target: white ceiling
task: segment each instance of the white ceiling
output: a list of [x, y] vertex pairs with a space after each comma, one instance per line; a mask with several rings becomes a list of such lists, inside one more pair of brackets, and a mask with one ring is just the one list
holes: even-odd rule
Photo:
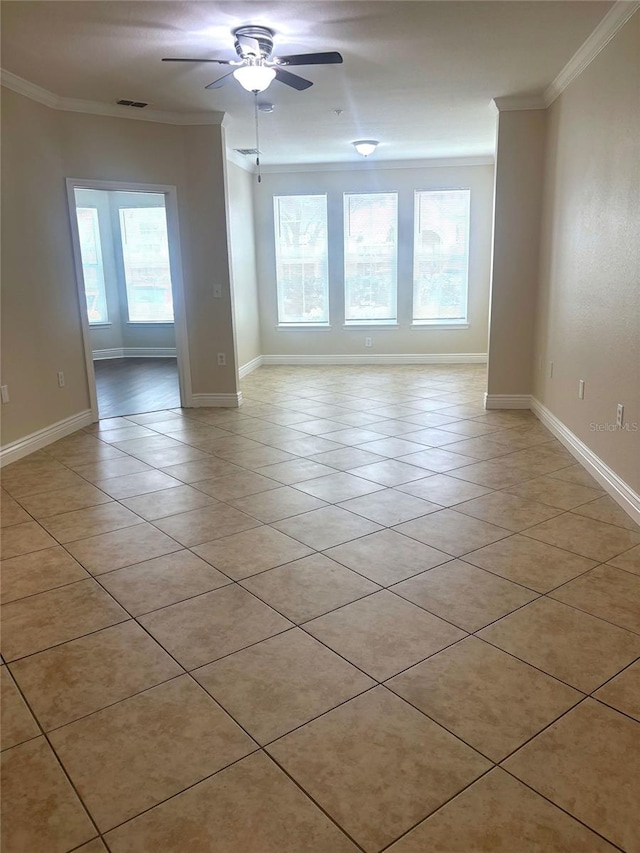
[[344, 55], [344, 65], [291, 69], [315, 82], [313, 88], [299, 93], [275, 81], [260, 99], [275, 104], [274, 113], [261, 116], [261, 147], [265, 164], [358, 161], [349, 143], [356, 138], [379, 138], [376, 161], [488, 155], [494, 152], [495, 115], [489, 103], [493, 97], [521, 96], [543, 92], [613, 5], [609, 2], [570, 0], [507, 0], [503, 2], [399, 0], [307, 0], [295, 2], [197, 2], [102, 0], [67, 2], [3, 2], [2, 63], [5, 69], [62, 97], [111, 103], [123, 98], [149, 102], [149, 108], [176, 112], [221, 111], [228, 113], [227, 138], [231, 148], [255, 146], [251, 96], [235, 82], [220, 90], [206, 91], [203, 87], [228, 70], [225, 66], [161, 63], [162, 56], [193, 56], [235, 58], [231, 29], [244, 24], [260, 24], [276, 30], [274, 54], [338, 50]]

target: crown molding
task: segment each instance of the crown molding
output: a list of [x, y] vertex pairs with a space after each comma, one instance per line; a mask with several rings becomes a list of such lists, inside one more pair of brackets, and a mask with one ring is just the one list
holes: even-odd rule
[[350, 162], [310, 163], [304, 164], [300, 163], [261, 165], [262, 174], [308, 172], [357, 171], [378, 171], [388, 169], [412, 169], [494, 165], [494, 155], [475, 156], [425, 159], [417, 160], [373, 160]]
[[491, 103], [498, 112], [525, 110], [536, 110], [545, 109], [547, 105], [542, 94], [533, 94], [535, 95], [517, 96], [511, 96], [494, 98]]
[[61, 97], [4, 69], [0, 69], [0, 85], [52, 109], [133, 120], [161, 123], [182, 126], [205, 125], [223, 125], [225, 113], [214, 111], [208, 112], [184, 113], [156, 110], [131, 110], [131, 108], [107, 103]]
[[544, 92], [543, 97], [545, 107], [550, 106], [553, 102], [573, 80], [577, 78], [597, 56], [640, 7], [640, 0], [617, 0], [610, 10]]

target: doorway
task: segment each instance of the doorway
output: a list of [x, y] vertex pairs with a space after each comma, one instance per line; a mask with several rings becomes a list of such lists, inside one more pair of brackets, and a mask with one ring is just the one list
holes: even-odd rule
[[83, 333], [92, 408], [95, 420], [165, 410], [190, 404], [187, 333], [184, 313], [175, 188], [171, 187], [68, 180], [67, 184], [80, 307], [83, 320]]

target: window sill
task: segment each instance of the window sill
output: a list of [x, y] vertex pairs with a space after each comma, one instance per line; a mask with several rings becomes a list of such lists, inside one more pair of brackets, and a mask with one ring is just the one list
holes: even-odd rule
[[410, 331], [424, 331], [447, 330], [462, 330], [471, 328], [469, 322], [452, 322], [448, 323], [434, 322], [419, 322], [417, 323], [413, 323], [410, 327]]
[[112, 322], [97, 323], [93, 323], [89, 322], [89, 328], [92, 329], [103, 328], [107, 328], [112, 326]]
[[160, 321], [126, 321], [126, 325], [137, 326], [151, 326], [158, 327], [156, 326], [170, 327], [174, 327], [174, 322]]
[[371, 322], [365, 321], [361, 322], [356, 321], [343, 324], [343, 329], [352, 330], [366, 328], [364, 329], [392, 330], [401, 328], [397, 322], [377, 322], [373, 321]]
[[332, 325], [320, 324], [322, 325], [304, 324], [278, 324], [275, 328], [279, 331], [328, 331], [332, 329]]

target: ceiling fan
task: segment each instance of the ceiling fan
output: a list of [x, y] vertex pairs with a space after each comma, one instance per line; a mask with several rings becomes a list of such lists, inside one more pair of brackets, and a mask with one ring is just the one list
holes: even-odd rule
[[314, 84], [310, 81], [286, 70], [286, 66], [337, 64], [344, 62], [339, 52], [327, 52], [281, 56], [272, 56], [274, 32], [266, 27], [249, 25], [241, 27], [233, 31], [235, 49], [238, 55], [238, 60], [191, 58], [162, 58], [167, 62], [209, 62], [237, 67], [204, 88], [216, 89], [226, 85], [233, 77], [248, 91], [257, 93], [265, 90], [274, 79], [299, 91], [307, 89]]

